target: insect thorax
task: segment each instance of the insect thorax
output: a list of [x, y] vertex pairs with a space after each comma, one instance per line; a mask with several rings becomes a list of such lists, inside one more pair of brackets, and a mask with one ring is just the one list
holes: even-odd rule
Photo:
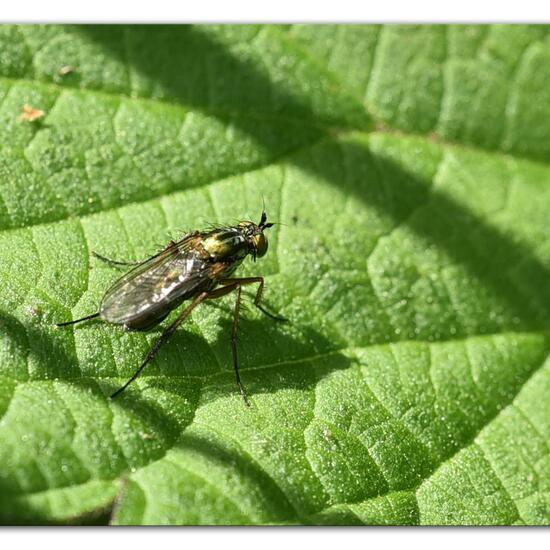
[[239, 263], [249, 252], [249, 244], [247, 238], [239, 228], [228, 228], [214, 231], [206, 235], [201, 243], [204, 250], [208, 255], [212, 262], [232, 260]]

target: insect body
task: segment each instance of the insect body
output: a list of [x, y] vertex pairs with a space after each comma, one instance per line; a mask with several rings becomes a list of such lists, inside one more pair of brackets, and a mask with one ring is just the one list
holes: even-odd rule
[[207, 231], [190, 233], [177, 242], [172, 241], [158, 254], [140, 263], [117, 262], [95, 254], [101, 260], [116, 266], [136, 265], [133, 269], [113, 284], [103, 298], [98, 312], [80, 319], [58, 324], [64, 326], [99, 317], [106, 322], [123, 326], [125, 330], [146, 331], [159, 324], [170, 312], [186, 301], [191, 301], [171, 325], [167, 327], [152, 347], [137, 370], [127, 382], [110, 397], [116, 397], [136, 378], [178, 327], [200, 303], [236, 292], [236, 297], [231, 338], [233, 361], [238, 386], [245, 403], [249, 405], [239, 373], [236, 341], [242, 286], [258, 283], [254, 304], [265, 314], [277, 320], [287, 320], [281, 317], [270, 313], [260, 304], [264, 285], [263, 277], [231, 278], [246, 256], [251, 255], [254, 261], [267, 253], [268, 242], [264, 231], [274, 224], [267, 222], [266, 213], [262, 212], [260, 223], [256, 224], [250, 221], [244, 221], [235, 226], [217, 228]]

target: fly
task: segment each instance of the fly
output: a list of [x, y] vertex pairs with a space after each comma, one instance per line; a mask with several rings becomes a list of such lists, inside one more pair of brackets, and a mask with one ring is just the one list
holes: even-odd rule
[[287, 321], [284, 317], [272, 314], [261, 305], [264, 277], [235, 278], [231, 277], [247, 255], [251, 255], [254, 261], [267, 253], [268, 241], [264, 231], [272, 226], [263, 211], [259, 224], [244, 220], [235, 226], [225, 226], [206, 231], [193, 231], [178, 241], [172, 241], [159, 253], [142, 262], [122, 262], [109, 259], [94, 253], [97, 258], [113, 266], [135, 266], [108, 289], [101, 302], [98, 312], [79, 319], [57, 324], [61, 327], [99, 317], [105, 322], [118, 325], [129, 331], [148, 331], [164, 320], [170, 312], [186, 301], [191, 301], [164, 331], [151, 348], [137, 369], [124, 385], [111, 395], [113, 399], [126, 389], [138, 376], [180, 325], [198, 305], [207, 300], [219, 298], [235, 292], [236, 294], [231, 335], [231, 349], [237, 385], [246, 404], [250, 405], [240, 377], [237, 350], [237, 332], [241, 302], [241, 290], [244, 285], [258, 284], [253, 304], [267, 316], [279, 321]]

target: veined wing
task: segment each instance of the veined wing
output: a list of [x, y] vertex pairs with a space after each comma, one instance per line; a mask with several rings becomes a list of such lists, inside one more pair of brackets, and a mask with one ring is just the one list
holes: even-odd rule
[[119, 279], [105, 294], [100, 307], [101, 318], [113, 324], [141, 324], [141, 320], [153, 321], [162, 317], [184, 300], [193, 295], [203, 286], [208, 286], [212, 283], [208, 277], [208, 266], [200, 256], [198, 250], [194, 247], [196, 234], [191, 234], [183, 239], [142, 263]]

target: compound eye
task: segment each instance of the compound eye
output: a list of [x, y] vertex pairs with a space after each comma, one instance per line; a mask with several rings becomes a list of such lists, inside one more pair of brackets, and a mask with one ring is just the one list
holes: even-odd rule
[[268, 247], [268, 242], [266, 236], [262, 233], [258, 234], [260, 235], [255, 236], [254, 241], [255, 239], [256, 253], [257, 257], [261, 257], [265, 255], [267, 251]]

